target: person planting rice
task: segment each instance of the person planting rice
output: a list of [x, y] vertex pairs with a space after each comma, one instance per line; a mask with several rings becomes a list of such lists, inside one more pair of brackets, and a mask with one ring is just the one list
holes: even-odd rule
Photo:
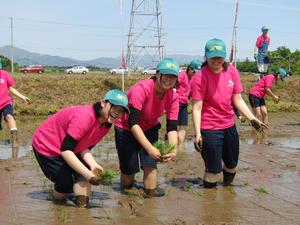
[[[275, 103], [279, 102], [279, 96], [275, 95], [271, 90], [274, 83], [276, 84], [278, 80], [284, 80], [287, 74], [285, 70], [282, 68], [280, 68], [275, 72], [267, 75], [263, 77], [249, 90], [249, 101], [251, 106], [253, 110], [254, 115], [258, 118], [262, 120], [264, 124], [268, 125], [269, 121], [268, 120], [268, 112], [265, 101], [264, 97], [266, 94], [272, 97]], [[264, 137], [266, 137], [266, 134], [264, 134]]]
[[[157, 188], [157, 161], [168, 162], [176, 156], [178, 139], [177, 130], [177, 123], [179, 104], [178, 95], [173, 88], [177, 80], [179, 69], [179, 65], [172, 59], [168, 58], [158, 62], [156, 75], [149, 79], [142, 80], [134, 85], [128, 90], [127, 94], [129, 102], [130, 115], [125, 115], [122, 119], [117, 121], [115, 125], [115, 135], [116, 147], [118, 152], [121, 174], [121, 186], [125, 189], [131, 188], [134, 182], [135, 173], [138, 173], [141, 167], [144, 173], [143, 181], [146, 197], [158, 197], [164, 195], [163, 191]], [[166, 112], [167, 125], [166, 126], [168, 143], [176, 146], [171, 152], [163, 156], [157, 148], [152, 145], [157, 141], [160, 127], [160, 117]]]
[[63, 109], [50, 117], [40, 125], [34, 133], [32, 140], [33, 151], [40, 166], [46, 177], [54, 183], [54, 188], [53, 197], [57, 200], [64, 200], [70, 192], [75, 194], [74, 204], [79, 207], [88, 207], [89, 199], [91, 189], [91, 185], [96, 185], [100, 184], [99, 175], [104, 169], [96, 162], [91, 153], [90, 149], [98, 143], [109, 131], [112, 124], [130, 110], [127, 107], [128, 99], [125, 93], [117, 89], [108, 91], [105, 95], [104, 98], [92, 105], [73, 106]]
[[[194, 141], [195, 149], [200, 152], [205, 163], [204, 188], [212, 188], [216, 187], [219, 175], [223, 170], [223, 179], [224, 185], [229, 185], [233, 182], [236, 172], [236, 168], [238, 163], [239, 149], [239, 138], [235, 124], [232, 104], [259, 130], [268, 127], [253, 115], [240, 95], [243, 90], [238, 71], [232, 66], [225, 62], [226, 54], [226, 47], [224, 42], [219, 39], [210, 39], [205, 46], [205, 55], [206, 61], [203, 63], [201, 68], [195, 76], [191, 86], [191, 96], [193, 103], [193, 120], [195, 132], [195, 139]], [[222, 165], [223, 160], [224, 168]]]

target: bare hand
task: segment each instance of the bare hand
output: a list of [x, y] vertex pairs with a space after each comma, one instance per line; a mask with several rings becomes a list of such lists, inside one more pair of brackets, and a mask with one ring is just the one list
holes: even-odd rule
[[148, 153], [150, 156], [152, 158], [156, 161], [161, 161], [161, 157], [162, 157], [159, 150], [157, 148], [153, 147], [149, 152], [148, 150]]
[[194, 143], [194, 147], [197, 152], [202, 152], [203, 148], [203, 143], [201, 135], [200, 137], [195, 138]]
[[160, 161], [164, 162], [168, 162], [174, 158], [176, 157], [176, 151], [173, 150], [173, 151], [163, 156], [162, 155], [162, 160]]
[[252, 126], [253, 127], [259, 132], [264, 133], [264, 129], [268, 129], [268, 125], [267, 125], [263, 123], [257, 119], [253, 119], [251, 120], [250, 121], [250, 122]]
[[28, 105], [31, 101], [28, 97], [24, 96], [23, 99]]
[[96, 164], [92, 166], [91, 165], [91, 169], [93, 176], [88, 180], [90, 184], [95, 185], [99, 185], [101, 182], [100, 175], [103, 171], [103, 169], [100, 165]]
[[279, 98], [281, 97], [277, 96], [276, 96], [272, 99], [275, 101], [273, 102], [277, 104], [278, 102], [279, 104]]

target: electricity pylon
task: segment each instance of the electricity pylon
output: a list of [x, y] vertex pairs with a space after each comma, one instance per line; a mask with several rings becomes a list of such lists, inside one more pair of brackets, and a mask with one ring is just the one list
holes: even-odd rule
[[141, 59], [148, 56], [151, 60], [147, 63], [153, 66], [164, 57], [164, 46], [162, 43], [162, 13], [161, 9], [160, 0], [132, 0], [130, 23], [128, 37], [127, 51], [126, 58], [126, 64], [131, 70], [137, 68], [140, 64]]

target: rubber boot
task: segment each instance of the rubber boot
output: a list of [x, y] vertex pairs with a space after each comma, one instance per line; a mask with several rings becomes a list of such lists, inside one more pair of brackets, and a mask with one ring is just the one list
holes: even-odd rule
[[12, 130], [11, 133], [12, 149], [12, 158], [15, 159], [18, 157], [18, 153], [19, 149], [18, 141], [17, 130]]
[[82, 195], [78, 195], [77, 197], [76, 195], [74, 201], [75, 205], [79, 208], [87, 208], [88, 206], [89, 201], [89, 197], [87, 196]]
[[231, 185], [231, 184], [233, 181], [235, 177], [236, 173], [230, 173], [226, 171], [223, 169], [223, 182], [224, 186], [228, 186]]
[[164, 190], [159, 188], [154, 188], [156, 189], [144, 189], [145, 194], [145, 198], [160, 197], [164, 196], [165, 194]]
[[217, 186], [217, 182], [209, 182], [204, 180], [203, 183], [204, 188], [209, 189], [216, 188]]

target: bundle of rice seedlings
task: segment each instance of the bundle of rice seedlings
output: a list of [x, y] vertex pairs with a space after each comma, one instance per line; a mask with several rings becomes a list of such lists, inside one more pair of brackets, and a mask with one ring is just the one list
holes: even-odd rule
[[174, 143], [173, 145], [172, 145], [168, 143], [164, 143], [166, 142], [159, 140], [152, 145], [157, 148], [157, 150], [158, 148], [161, 154], [161, 156], [163, 156], [171, 152], [175, 147]]
[[97, 176], [97, 178], [103, 186], [104, 185], [112, 185], [114, 182], [118, 174], [114, 171], [110, 170], [103, 171], [102, 174], [100, 170], [97, 169], [92, 172]]

